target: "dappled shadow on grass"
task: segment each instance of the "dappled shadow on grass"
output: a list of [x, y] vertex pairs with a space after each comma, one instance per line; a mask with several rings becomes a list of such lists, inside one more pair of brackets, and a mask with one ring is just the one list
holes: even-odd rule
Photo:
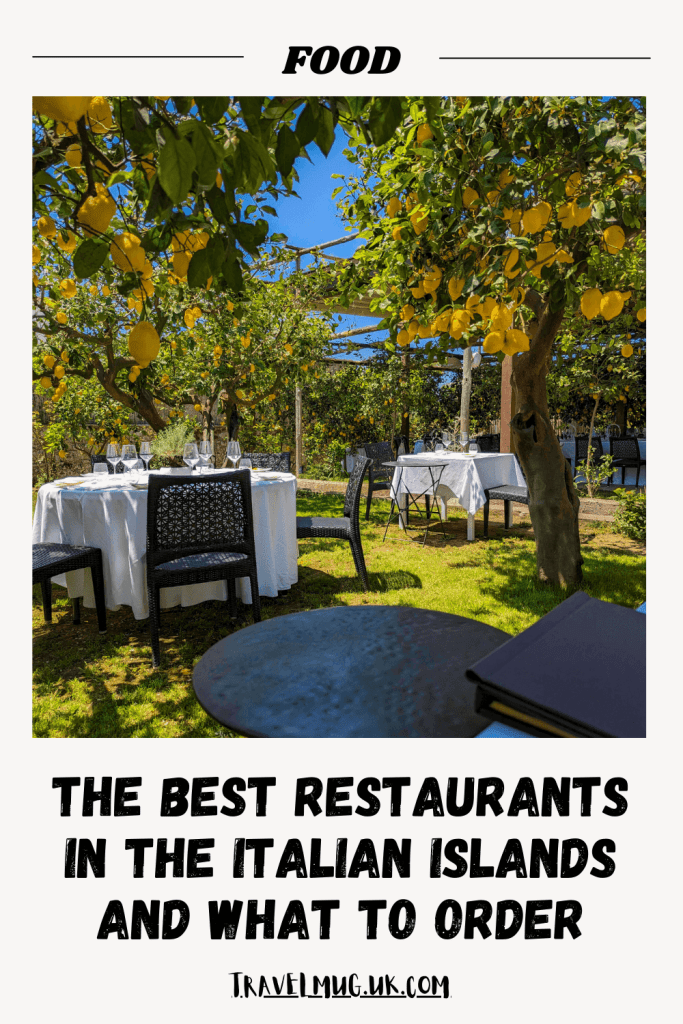
[[[319, 597], [345, 594], [356, 591], [363, 592], [361, 582], [358, 576], [346, 576], [332, 575], [321, 570], [303, 566], [300, 570], [299, 583], [296, 588], [299, 593], [299, 599], [310, 600], [316, 593]], [[406, 570], [399, 569], [375, 572], [368, 571], [369, 594], [376, 593], [385, 593], [407, 589], [422, 589], [422, 582], [418, 576]]]

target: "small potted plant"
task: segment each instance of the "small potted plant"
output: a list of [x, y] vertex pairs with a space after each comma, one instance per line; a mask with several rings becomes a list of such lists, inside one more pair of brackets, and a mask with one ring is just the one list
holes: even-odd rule
[[158, 460], [158, 467], [166, 466], [175, 469], [185, 468], [183, 460], [184, 445], [195, 440], [193, 425], [185, 421], [180, 420], [156, 434], [151, 443], [151, 450]]

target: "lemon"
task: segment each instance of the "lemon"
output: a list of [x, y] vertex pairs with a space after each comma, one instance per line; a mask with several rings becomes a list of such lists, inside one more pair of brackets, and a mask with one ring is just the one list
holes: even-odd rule
[[57, 229], [54, 221], [49, 215], [44, 215], [37, 220], [37, 227], [39, 234], [43, 237], [50, 239], [55, 237]]
[[108, 297], [111, 293], [110, 288], [106, 285], [105, 284], [102, 288], [102, 294], [104, 297]]
[[415, 310], [413, 306], [409, 304], [407, 304], [402, 307], [401, 314], [403, 320], [407, 321], [411, 319], [415, 314]]
[[462, 194], [462, 200], [464, 208], [470, 209], [475, 202], [479, 199], [478, 193], [472, 188], [468, 186], [464, 190]]
[[539, 244], [536, 250], [536, 262], [539, 268], [545, 266], [550, 267], [554, 261], [556, 255], [555, 250], [555, 246], [553, 242], [544, 242]]
[[489, 332], [485, 338], [483, 344], [484, 351], [491, 354], [501, 351], [505, 343], [505, 332], [500, 331]]
[[438, 289], [442, 279], [442, 272], [439, 267], [432, 265], [427, 268], [423, 276], [423, 286], [426, 292], [433, 293]]
[[580, 306], [582, 314], [588, 319], [591, 320], [600, 313], [600, 308], [602, 295], [599, 289], [589, 289], [582, 294]]
[[241, 343], [242, 347], [246, 349], [250, 346], [251, 342], [249, 338], [245, 337], [241, 339]]
[[189, 265], [189, 257], [183, 252], [175, 252], [173, 256], [173, 266], [174, 272], [179, 279], [183, 280], [187, 277], [187, 273]]
[[52, 387], [52, 383], [51, 378], [47, 376], [40, 377], [40, 384], [43, 389], [48, 390]]
[[423, 339], [431, 337], [431, 330], [429, 325], [424, 324], [420, 324], [418, 328], [418, 336]]
[[621, 349], [621, 355], [625, 358], [630, 358], [633, 353], [633, 347], [629, 344], [625, 344]]
[[543, 228], [543, 219], [541, 211], [537, 207], [533, 207], [523, 213], [522, 220], [522, 228], [525, 234], [532, 234], [537, 232]]
[[59, 287], [62, 295], [66, 298], [71, 298], [75, 296], [77, 291], [76, 283], [71, 279], [63, 279], [60, 283]]
[[57, 121], [68, 122], [78, 121], [86, 112], [93, 97], [51, 97], [33, 97], [33, 109], [39, 114]]
[[65, 158], [68, 165], [72, 167], [79, 167], [82, 163], [82, 151], [80, 145], [76, 144], [73, 144], [66, 149], [65, 154]]
[[499, 190], [492, 190], [486, 193], [487, 199], [490, 205], [495, 205], [500, 195]]
[[575, 172], [570, 176], [565, 185], [565, 194], [570, 197], [572, 197], [576, 195], [580, 188], [581, 182], [581, 175], [579, 172]]
[[410, 192], [405, 201], [405, 207], [408, 214], [419, 202], [417, 194], [414, 192]]
[[425, 231], [428, 225], [428, 215], [424, 212], [417, 211], [411, 215], [410, 220], [416, 234], [420, 235]]
[[55, 357], [50, 354], [45, 354], [43, 357], [43, 362], [47, 369], [51, 370], [54, 366], [56, 361]]
[[88, 107], [87, 112], [89, 125], [94, 134], [104, 134], [112, 128], [113, 124], [113, 118], [111, 109], [108, 101], [106, 97], [93, 97]]
[[96, 183], [96, 196], [88, 196], [78, 212], [77, 219], [83, 226], [86, 235], [105, 234], [116, 209], [115, 202], [108, 192], [101, 184]]
[[399, 346], [404, 347], [410, 344], [410, 337], [407, 331], [404, 329], [398, 333], [397, 338], [397, 342]]
[[516, 249], [512, 249], [506, 258], [503, 269], [503, 273], [506, 278], [510, 279], [518, 275], [520, 271], [519, 267], [515, 268], [519, 261], [519, 251]]
[[386, 215], [391, 218], [396, 217], [402, 210], [402, 204], [398, 197], [392, 197], [389, 201], [386, 208]]
[[193, 328], [195, 323], [195, 319], [191, 310], [186, 310], [184, 314], [184, 320], [185, 324], [189, 329]]
[[451, 277], [448, 283], [448, 292], [451, 300], [455, 302], [461, 296], [465, 281], [466, 279]]
[[419, 124], [416, 135], [417, 144], [420, 145], [424, 142], [433, 138], [433, 132], [428, 124]]
[[638, 321], [642, 323], [646, 320], [646, 307], [644, 306], [639, 309], [636, 314]]
[[142, 368], [146, 367], [159, 354], [160, 342], [159, 336], [153, 325], [147, 321], [141, 321], [133, 327], [128, 337], [128, 345], [129, 353]]
[[504, 169], [501, 173], [498, 180], [499, 186], [502, 190], [503, 189], [514, 180], [514, 176], [509, 169]]
[[61, 324], [66, 324], [68, 319], [66, 314], [62, 311], [59, 311], [56, 316], [57, 321]]
[[625, 241], [625, 234], [622, 228], [618, 225], [612, 225], [603, 232], [603, 238], [608, 254], [614, 254], [623, 248]]
[[624, 301], [620, 293], [616, 291], [612, 291], [607, 293], [602, 297], [600, 305], [600, 312], [605, 320], [612, 320], [622, 312]]
[[131, 232], [123, 232], [115, 234], [110, 246], [110, 253], [115, 264], [124, 272], [143, 271], [146, 257], [139, 238]]
[[[506, 331], [511, 327], [512, 319], [512, 311], [504, 305], [499, 304], [495, 304], [490, 314], [491, 316], [491, 327], [493, 332]], [[484, 312], [484, 317], [488, 314]]]
[[69, 254], [75, 250], [78, 244], [78, 237], [73, 232], [69, 231], [67, 239], [65, 240], [61, 232], [61, 231], [57, 234], [56, 241], [57, 246], [65, 252]]
[[523, 331], [516, 329], [511, 329], [506, 331], [504, 351], [509, 355], [513, 354], [514, 352], [529, 351], [530, 343], [530, 339]]
[[408, 324], [406, 329], [411, 340], [418, 334], [419, 329], [420, 325], [416, 320], [411, 320]]
[[410, 291], [414, 298], [424, 298], [426, 294], [422, 283], [420, 282], [417, 287], [411, 288]]
[[[542, 226], [545, 227], [549, 220], [552, 213], [552, 207], [548, 202], [542, 201], [537, 203], [535, 208], [540, 212], [542, 219]], [[543, 239], [547, 241], [550, 239]]]
[[59, 379], [63, 378], [65, 374], [65, 367], [60, 364], [55, 367], [53, 372], [55, 377]]
[[42, 256], [41, 250], [37, 245], [33, 245], [32, 250], [32, 264], [36, 265], [40, 263]]

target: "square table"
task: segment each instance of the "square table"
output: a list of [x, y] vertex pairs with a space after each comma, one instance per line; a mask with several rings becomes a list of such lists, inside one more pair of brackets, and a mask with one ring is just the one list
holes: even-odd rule
[[423, 494], [429, 491], [430, 479], [429, 470], [420, 468], [419, 463], [445, 463], [438, 486], [432, 493], [441, 503], [443, 518], [446, 519], [446, 502], [454, 497], [468, 513], [467, 540], [474, 541], [474, 519], [476, 512], [486, 504], [486, 489], [505, 484], [527, 486], [515, 455], [511, 453], [453, 453], [446, 451], [399, 456], [400, 469], [395, 469], [391, 487], [391, 497], [400, 505], [399, 527], [405, 528], [404, 517], [407, 501], [400, 496], [406, 493]]

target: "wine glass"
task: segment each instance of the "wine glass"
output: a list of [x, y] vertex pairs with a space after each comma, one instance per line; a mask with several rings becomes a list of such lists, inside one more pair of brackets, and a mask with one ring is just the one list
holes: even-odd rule
[[461, 449], [462, 451], [466, 451], [468, 447], [469, 435], [467, 432], [461, 432], [459, 436]]
[[199, 443], [199, 449], [200, 471], [205, 468], [206, 469], [210, 468], [213, 453], [211, 443], [209, 440], [204, 440]]
[[193, 471], [199, 460], [199, 455], [196, 443], [193, 442], [184, 444], [183, 460]]
[[226, 463], [229, 468], [238, 468], [240, 464], [241, 449], [238, 441], [228, 441], [226, 452]]
[[133, 468], [137, 463], [138, 459], [136, 447], [134, 444], [127, 444], [122, 446], [122, 459], [126, 472], [131, 472]]
[[116, 467], [121, 460], [121, 457], [119, 451], [119, 446], [115, 443], [109, 443], [107, 446], [107, 460], [112, 466], [115, 474], [116, 472]]
[[145, 470], [149, 472], [149, 464], [154, 456], [154, 454], [151, 450], [151, 443], [148, 441], [142, 441], [140, 447], [140, 458], [143, 462], [145, 466]]

